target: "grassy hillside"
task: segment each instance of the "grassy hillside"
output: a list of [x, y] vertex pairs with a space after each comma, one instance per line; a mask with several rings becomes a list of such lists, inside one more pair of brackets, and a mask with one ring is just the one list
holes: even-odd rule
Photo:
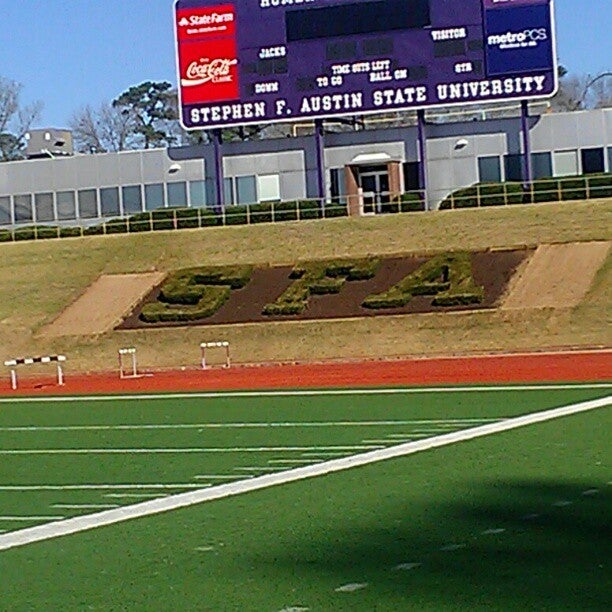
[[230, 339], [236, 357], [239, 361], [368, 357], [430, 353], [454, 353], [567, 345], [608, 344], [604, 315], [609, 313], [612, 264], [607, 260], [584, 303], [576, 310], [505, 313], [487, 312], [440, 315], [417, 315], [345, 321], [289, 322], [209, 328], [111, 332], [100, 337], [43, 339], [37, 334], [101, 274], [167, 270], [193, 265], [234, 263], [285, 264], [300, 259], [385, 254], [437, 252], [452, 249], [478, 249], [525, 246], [545, 243], [612, 239], [612, 199], [599, 201], [383, 216], [371, 218], [297, 222], [268, 225], [55, 240], [0, 245], [0, 358], [59, 351], [68, 354], [72, 370], [108, 369], [114, 367], [117, 347], [137, 345], [143, 366], [171, 366], [197, 363], [200, 340]]

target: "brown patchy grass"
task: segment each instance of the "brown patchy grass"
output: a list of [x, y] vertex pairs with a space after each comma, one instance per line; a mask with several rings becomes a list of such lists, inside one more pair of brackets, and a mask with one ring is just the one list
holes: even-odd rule
[[237, 361], [302, 360], [357, 357], [379, 358], [400, 355], [443, 354], [566, 346], [609, 345], [610, 294], [612, 266], [610, 255], [578, 309], [395, 316], [358, 320], [268, 323], [264, 324], [137, 331], [115, 331], [95, 337], [41, 338], [38, 331], [78, 297], [101, 274], [162, 271], [193, 265], [234, 263], [289, 264], [301, 259], [438, 252], [455, 249], [508, 248], [558, 242], [610, 240], [612, 232], [612, 200], [398, 215], [361, 219], [342, 219], [269, 225], [56, 240], [0, 245], [3, 266], [0, 270], [0, 358], [64, 351], [69, 357], [69, 368], [82, 371], [114, 368], [118, 347], [137, 345], [140, 363], [149, 368], [197, 364], [201, 340], [229, 339]]

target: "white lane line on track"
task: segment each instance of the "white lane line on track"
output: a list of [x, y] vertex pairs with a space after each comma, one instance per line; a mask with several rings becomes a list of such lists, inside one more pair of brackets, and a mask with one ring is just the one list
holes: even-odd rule
[[579, 383], [575, 384], [526, 385], [480, 386], [460, 387], [456, 386], [442, 387], [422, 387], [375, 389], [368, 388], [272, 391], [251, 391], [151, 394], [105, 395], [96, 396], [84, 395], [80, 396], [14, 397], [0, 397], [0, 404], [31, 403], [88, 402], [158, 400], [181, 399], [230, 398], [243, 397], [247, 398], [270, 397], [289, 397], [363, 395], [389, 395], [412, 394], [493, 392], [526, 391], [598, 389], [612, 389], [612, 383]]
[[484, 425], [423, 440], [398, 445], [378, 450], [331, 460], [325, 462], [260, 476], [242, 481], [223, 484], [206, 489], [182, 493], [101, 512], [89, 515], [85, 515], [58, 522], [21, 530], [0, 536], [0, 550], [4, 550], [142, 517], [149, 516], [198, 504], [305, 479], [329, 474], [394, 458], [404, 457], [411, 454], [514, 429], [612, 405], [612, 395], [604, 398], [569, 405], [517, 417], [498, 423]]
[[366, 445], [336, 446], [325, 446], [275, 447], [235, 447], [231, 448], [217, 447], [187, 448], [119, 448], [75, 449], [71, 448], [63, 449], [8, 449], [0, 450], [0, 455], [88, 455], [111, 454], [186, 454], [209, 453], [255, 453], [278, 452], [296, 452], [320, 450], [340, 450], [351, 451], [380, 449], [381, 445]]
[[469, 418], [450, 421], [444, 420], [391, 420], [369, 421], [341, 421], [319, 422], [278, 422], [266, 423], [262, 422], [218, 423], [206, 423], [148, 424], [114, 425], [44, 426], [22, 426], [0, 427], [0, 432], [31, 432], [70, 431], [111, 431], [197, 429], [289, 428], [349, 427], [392, 426], [419, 425], [433, 425], [445, 423], [452, 423], [458, 426], [465, 424], [475, 424], [501, 421], [503, 418], [493, 418], [475, 419]]

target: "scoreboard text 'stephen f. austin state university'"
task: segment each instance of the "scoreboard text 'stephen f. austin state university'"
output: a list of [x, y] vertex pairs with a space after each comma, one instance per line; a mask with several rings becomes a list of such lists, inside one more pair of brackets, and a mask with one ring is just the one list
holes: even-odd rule
[[175, 7], [178, 76], [183, 125], [188, 129], [220, 128], [224, 126], [359, 114], [447, 105], [548, 97], [556, 91], [556, 65], [552, 0], [227, 0], [177, 0]]

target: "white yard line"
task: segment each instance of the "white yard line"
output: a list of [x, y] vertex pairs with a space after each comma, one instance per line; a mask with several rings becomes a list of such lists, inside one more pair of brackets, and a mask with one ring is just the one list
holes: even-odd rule
[[515, 429], [525, 426], [612, 405], [612, 395], [604, 398], [569, 405], [517, 417], [501, 422], [484, 425], [423, 440], [403, 444], [311, 465], [265, 475], [238, 482], [222, 484], [203, 490], [192, 491], [93, 514], [76, 517], [62, 521], [21, 530], [0, 536], [0, 551], [36, 542], [76, 533], [128, 520], [157, 514], [202, 503], [301, 480], [333, 473], [452, 444]]
[[222, 447], [180, 448], [96, 448], [76, 449], [72, 448], [60, 449], [8, 449], [0, 450], [0, 455], [87, 455], [110, 454], [186, 454], [209, 453], [255, 453], [278, 452], [294, 452], [322, 450], [343, 450], [347, 451], [372, 450], [380, 448], [380, 446], [363, 444], [362, 445], [340, 446], [333, 446], [267, 447], [234, 447], [230, 448]]
[[193, 478], [196, 480], [214, 480], [235, 479], [240, 478], [243, 476], [231, 475], [195, 475]]
[[367, 395], [391, 395], [412, 394], [493, 392], [592, 389], [612, 389], [612, 383], [580, 383], [578, 384], [525, 385], [487, 386], [474, 386], [424, 387], [373, 389], [368, 388], [354, 389], [289, 390], [285, 391], [251, 391], [151, 394], [141, 394], [88, 396], [16, 397], [0, 397], [0, 404], [37, 403], [90, 402], [157, 400], [180, 399], [254, 397], [285, 397]]
[[483, 423], [499, 421], [503, 418], [485, 418], [481, 419], [465, 418], [452, 421], [423, 419], [419, 420], [392, 420], [370, 421], [341, 421], [319, 422], [275, 422], [267, 423], [263, 422], [215, 423], [201, 423], [187, 424], [183, 423], [171, 424], [94, 425], [62, 426], [22, 426], [0, 427], [0, 432], [31, 432], [70, 431], [111, 431], [197, 429], [228, 429], [259, 428], [308, 428], [331, 427], [347, 427], [394, 426], [417, 425], [455, 424], [455, 425]]
[[0, 521], [5, 521], [28, 522], [42, 520], [48, 520], [53, 521], [62, 520], [66, 518], [63, 516], [0, 516]]
[[61, 509], [105, 509], [115, 508], [119, 507], [115, 504], [63, 504], [54, 504], [50, 507]]
[[[134, 499], [157, 498], [161, 498], [165, 496], [157, 494], [147, 494], [143, 493], [137, 494], [131, 494], [125, 493], [127, 494], [107, 494], [103, 496], [107, 498], [117, 499], [128, 498]], [[203, 488], [208, 485], [202, 485]]]
[[177, 489], [186, 488], [196, 489], [204, 486], [201, 484], [188, 483], [178, 484], [147, 484], [139, 483], [137, 484], [82, 484], [60, 485], [0, 485], [0, 491], [51, 491], [74, 490], [116, 490], [161, 489]]
[[268, 463], [273, 464], [310, 464], [316, 462], [311, 459], [273, 459], [268, 461]]

